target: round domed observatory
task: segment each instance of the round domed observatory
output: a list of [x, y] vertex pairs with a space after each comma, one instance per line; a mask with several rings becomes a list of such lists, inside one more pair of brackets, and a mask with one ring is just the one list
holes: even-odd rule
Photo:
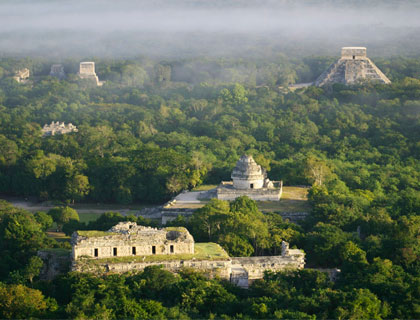
[[264, 183], [266, 176], [265, 170], [261, 168], [261, 166], [256, 163], [252, 156], [243, 155], [237, 162], [235, 167], [232, 172], [231, 177], [233, 181], [233, 187], [237, 189], [260, 189], [264, 187]]
[[252, 156], [244, 155], [237, 161], [236, 165], [231, 174], [232, 181], [222, 181], [220, 185], [217, 187], [216, 192], [217, 199], [222, 200], [228, 200], [230, 201], [242, 196], [246, 196], [254, 200], [265, 201], [279, 201], [281, 197], [283, 184], [282, 181], [272, 181], [267, 177], [266, 170], [256, 163]]

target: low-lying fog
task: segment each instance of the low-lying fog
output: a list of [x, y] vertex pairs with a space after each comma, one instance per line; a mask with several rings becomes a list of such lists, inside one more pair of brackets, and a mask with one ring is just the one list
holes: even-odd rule
[[420, 7], [416, 1], [384, 1], [374, 0], [368, 5], [356, 0], [340, 5], [333, 1], [322, 0], [290, 1], [251, 1], [247, 0], [205, 1], [168, 0], [150, 1], [108, 1], [2, 0], [0, 4], [0, 55], [39, 55], [55, 57], [76, 56], [125, 56], [152, 55], [166, 57], [176, 57], [200, 55], [241, 55], [254, 54], [267, 55], [273, 52], [281, 52], [294, 55], [327, 54], [337, 55], [341, 46], [367, 46], [371, 56], [398, 54], [411, 55], [419, 53], [420, 41]]

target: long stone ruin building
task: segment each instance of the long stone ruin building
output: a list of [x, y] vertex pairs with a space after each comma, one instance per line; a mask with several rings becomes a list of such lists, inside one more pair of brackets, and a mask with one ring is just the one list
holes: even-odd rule
[[389, 84], [391, 82], [367, 56], [365, 47], [343, 47], [341, 51], [341, 58], [330, 66], [324, 73], [322, 73], [314, 83], [315, 86], [324, 86], [336, 83], [341, 83], [347, 85], [355, 84], [362, 81], [376, 81], [380, 83]]
[[94, 258], [107, 258], [114, 257], [162, 255], [171, 254], [194, 254], [194, 242], [193, 238], [185, 228], [167, 229], [159, 229], [142, 226], [138, 226], [135, 222], [129, 222], [125, 223], [119, 223], [106, 232], [94, 231], [79, 231], [73, 235], [72, 240], [73, 244], [72, 253], [74, 261], [83, 256]]
[[79, 78], [84, 79], [88, 79], [94, 81], [94, 83], [98, 86], [102, 86], [104, 82], [101, 82], [96, 74], [95, 69], [95, 62], [81, 62], [80, 65], [78, 74]]
[[65, 134], [73, 132], [78, 132], [78, 130], [76, 126], [71, 123], [67, 124], [67, 125], [63, 122], [56, 122], [52, 121], [51, 124], [45, 124], [43, 128], [42, 129], [43, 136], [53, 136], [57, 134]]
[[243, 287], [247, 287], [249, 282], [263, 277], [265, 270], [279, 271], [289, 269], [302, 269], [305, 263], [303, 251], [298, 249], [291, 250], [286, 242], [282, 243], [282, 256], [248, 257], [231, 258], [219, 245], [212, 243], [195, 243], [193, 238], [187, 229], [181, 227], [157, 229], [138, 225], [133, 222], [121, 222], [108, 231], [78, 231], [74, 232], [71, 239], [72, 249], [72, 271], [87, 272], [103, 274], [114, 273], [120, 273], [143, 270], [146, 266], [159, 265], [172, 272], [177, 272], [186, 267], [196, 269], [205, 273], [210, 277], [217, 276]]
[[237, 161], [236, 165], [231, 174], [232, 181], [227, 182], [223, 181], [218, 187], [216, 191], [217, 195], [217, 199], [224, 200], [233, 200], [241, 196], [247, 196], [253, 200], [270, 201], [279, 201], [282, 193], [282, 181], [270, 181], [267, 176], [266, 170], [256, 163], [252, 156], [244, 155]]
[[65, 78], [65, 74], [63, 65], [61, 64], [54, 64], [51, 66], [50, 75], [50, 76], [55, 77], [59, 79], [63, 79]]

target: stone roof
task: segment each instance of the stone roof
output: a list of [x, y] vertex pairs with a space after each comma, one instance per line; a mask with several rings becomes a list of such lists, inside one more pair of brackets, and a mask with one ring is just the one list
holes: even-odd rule
[[135, 222], [121, 222], [112, 227], [109, 231], [104, 231], [88, 230], [76, 231], [73, 235], [73, 242], [77, 243], [85, 239], [94, 238], [104, 238], [109, 239], [113, 237], [120, 239], [132, 240], [136, 239], [144, 241], [145, 243], [150, 239], [160, 239], [161, 241], [168, 240], [187, 242], [194, 242], [193, 238], [186, 228], [180, 227], [171, 227], [160, 229], [139, 225]]
[[256, 163], [252, 156], [247, 155], [243, 155], [237, 162], [235, 167], [232, 172], [231, 177], [233, 179], [243, 179], [247, 180], [252, 179], [265, 179], [265, 170], [261, 168], [261, 166]]

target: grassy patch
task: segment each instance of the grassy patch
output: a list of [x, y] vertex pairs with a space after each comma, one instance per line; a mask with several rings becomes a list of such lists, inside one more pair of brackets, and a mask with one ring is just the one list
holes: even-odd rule
[[94, 212], [91, 212], [87, 213], [79, 213], [79, 216], [80, 222], [87, 223], [92, 222], [90, 221], [95, 221], [104, 213]]
[[214, 243], [195, 243], [195, 254], [173, 254], [159, 255], [137, 256], [133, 256], [117, 257], [98, 259], [90, 259], [82, 260], [82, 263], [85, 262], [89, 264], [118, 263], [143, 262], [159, 262], [181, 260], [227, 260], [230, 258], [227, 254], [218, 244]]
[[307, 196], [308, 188], [298, 187], [283, 187], [283, 192], [280, 201], [258, 201], [257, 203], [260, 210], [264, 212], [310, 212], [311, 208], [307, 200]]
[[282, 195], [281, 199], [286, 200], [307, 200], [307, 194], [309, 189], [307, 188], [302, 187], [284, 186]]
[[187, 232], [187, 229], [183, 227], [166, 227], [165, 230], [168, 231], [174, 231], [183, 232]]
[[207, 191], [213, 189], [217, 187], [217, 185], [202, 185], [198, 186], [191, 190], [192, 191]]
[[200, 259], [204, 260], [209, 257], [213, 258], [214, 259], [228, 259], [229, 257], [225, 250], [219, 245], [215, 243], [209, 242], [207, 243], [195, 243], [195, 251], [196, 259]]
[[70, 240], [70, 236], [66, 236], [64, 232], [48, 231], [46, 233], [48, 237], [53, 238], [58, 241], [64, 242], [62, 241], [68, 241]]
[[104, 231], [90, 230], [82, 230], [77, 232], [80, 236], [89, 237], [102, 237], [112, 235], [118, 235], [118, 233]]
[[312, 209], [309, 204], [306, 200], [286, 200], [282, 199], [279, 201], [258, 201], [257, 204], [259, 209], [263, 212], [308, 212]]
[[76, 210], [80, 209], [85, 210], [90, 210], [88, 209], [97, 210], [115, 211], [122, 210], [139, 210], [149, 206], [148, 205], [138, 204], [131, 204], [127, 205], [117, 204], [92, 203], [77, 203], [71, 206], [71, 207], [75, 209]]

